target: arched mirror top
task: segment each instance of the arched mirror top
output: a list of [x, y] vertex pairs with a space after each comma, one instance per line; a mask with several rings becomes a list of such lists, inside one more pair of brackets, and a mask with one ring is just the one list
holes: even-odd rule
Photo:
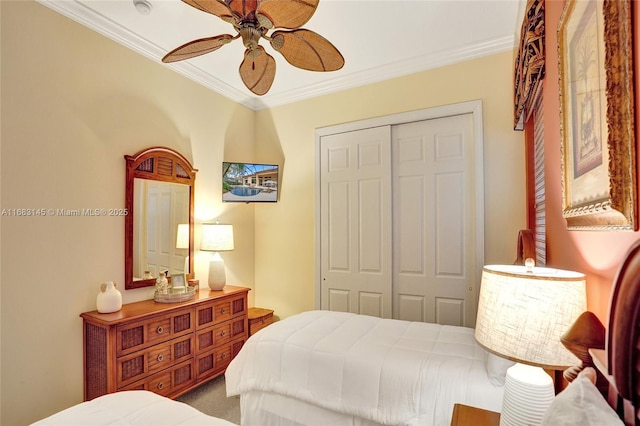
[[[160, 272], [169, 271], [169, 276], [184, 273], [189, 278], [193, 278], [193, 258], [194, 190], [196, 170], [184, 156], [170, 148], [160, 147], [152, 147], [139, 152], [134, 155], [125, 155], [126, 165], [126, 206], [129, 212], [125, 220], [125, 289], [131, 289], [155, 285], [155, 280]], [[188, 223], [188, 243], [177, 236], [179, 225]]]

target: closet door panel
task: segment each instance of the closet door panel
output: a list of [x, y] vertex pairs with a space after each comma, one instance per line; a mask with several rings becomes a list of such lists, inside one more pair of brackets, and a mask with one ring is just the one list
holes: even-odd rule
[[475, 301], [468, 289], [474, 285], [476, 266], [474, 246], [474, 166], [473, 119], [471, 114], [460, 115], [392, 126], [393, 161], [393, 205], [394, 213], [393, 238], [394, 272], [393, 277], [394, 317], [405, 320], [432, 322], [454, 325], [471, 325], [475, 318]]
[[383, 317], [392, 317], [391, 285], [391, 167], [390, 126], [374, 128], [325, 136], [320, 139], [320, 193], [321, 215], [320, 222], [321, 254], [321, 309], [345, 311]]

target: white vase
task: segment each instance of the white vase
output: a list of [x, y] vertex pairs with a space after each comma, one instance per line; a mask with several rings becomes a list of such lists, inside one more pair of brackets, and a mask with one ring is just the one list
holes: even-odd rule
[[122, 306], [122, 296], [119, 290], [117, 290], [115, 282], [109, 281], [100, 285], [100, 291], [97, 296], [96, 302], [98, 313], [112, 313], [120, 310]]

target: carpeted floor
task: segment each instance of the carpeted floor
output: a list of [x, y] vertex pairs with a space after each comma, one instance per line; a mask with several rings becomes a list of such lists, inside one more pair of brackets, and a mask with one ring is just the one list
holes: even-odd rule
[[204, 413], [212, 416], [227, 420], [238, 425], [240, 424], [240, 400], [239, 396], [235, 396], [227, 398], [224, 377], [225, 376], [221, 376], [181, 396], [176, 400], [186, 403]]

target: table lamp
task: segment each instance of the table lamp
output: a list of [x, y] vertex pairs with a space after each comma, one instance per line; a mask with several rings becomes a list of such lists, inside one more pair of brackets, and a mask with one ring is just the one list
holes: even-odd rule
[[226, 283], [226, 276], [224, 262], [219, 252], [222, 251], [229, 251], [234, 249], [233, 228], [231, 224], [224, 224], [217, 223], [213, 224], [202, 224], [201, 250], [214, 252], [213, 256], [209, 264], [209, 271], [208, 284], [211, 290], [221, 290]]
[[[189, 249], [189, 224], [183, 223], [178, 225], [176, 239], [176, 249]], [[183, 270], [185, 274], [189, 274], [189, 254], [186, 255]]]
[[491, 265], [483, 267], [475, 334], [476, 341], [489, 352], [516, 362], [506, 373], [504, 395], [500, 425], [539, 425], [546, 410], [555, 396], [553, 380], [542, 368], [556, 370], [566, 368], [579, 360], [561, 344], [560, 338], [586, 309], [585, 276], [580, 273], [556, 269], [531, 266], [531, 262], [527, 259], [528, 266], [510, 265]]

